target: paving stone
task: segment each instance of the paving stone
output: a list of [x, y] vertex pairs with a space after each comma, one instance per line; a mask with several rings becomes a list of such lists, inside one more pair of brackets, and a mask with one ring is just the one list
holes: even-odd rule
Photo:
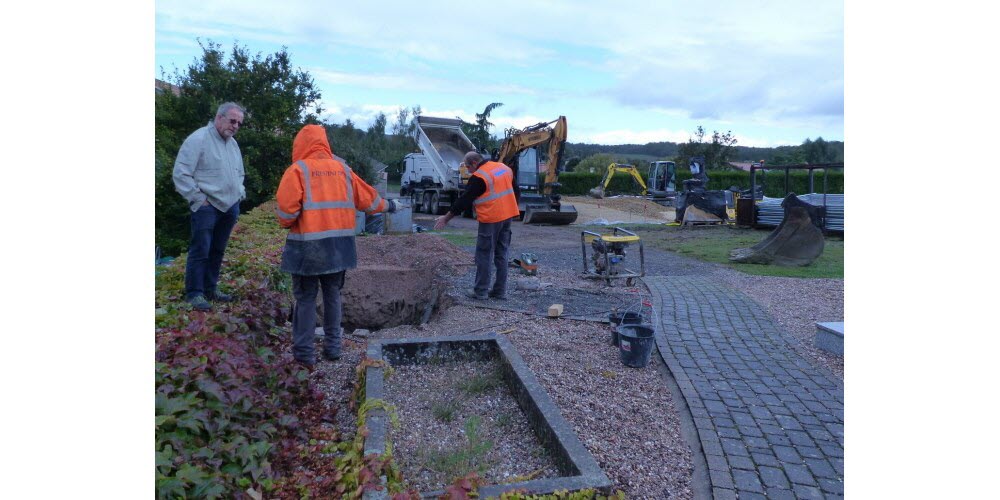
[[792, 486], [787, 479], [784, 472], [779, 468], [764, 466], [760, 466], [759, 471], [760, 477], [764, 485], [774, 488], [784, 489], [788, 489]]
[[754, 470], [756, 469], [755, 463], [751, 459], [747, 457], [737, 456], [731, 456], [727, 459], [729, 463], [733, 469]]
[[706, 455], [706, 460], [708, 464], [709, 469], [728, 471], [729, 467], [728, 462], [724, 456], [720, 455]]
[[721, 444], [709, 442], [703, 442], [701, 443], [704, 454], [724, 455], [724, 453]]
[[739, 432], [744, 436], [755, 437], [762, 437], [764, 434], [759, 428], [754, 425], [740, 425], [738, 428]]
[[[759, 477], [756, 471], [733, 470], [732, 475], [737, 490], [743, 490], [753, 492], [763, 493], [764, 491]], [[740, 498], [744, 498], [741, 494]]]
[[815, 477], [820, 478], [835, 479], [838, 477], [836, 472], [828, 461], [824, 459], [806, 457], [805, 461], [810, 470]]
[[786, 446], [773, 446], [772, 449], [779, 460], [786, 463], [796, 464], [800, 464], [804, 463], [803, 459], [799, 455], [795, 448]]
[[816, 487], [797, 484], [793, 485], [793, 486], [793, 491], [797, 498], [807, 500], [817, 499], [818, 500], [823, 500], [827, 497]]
[[835, 479], [819, 478], [820, 488], [825, 492], [840, 495], [844, 495], [844, 485], [842, 481]]
[[705, 400], [705, 407], [710, 413], [714, 411], [715, 412], [720, 412], [727, 413], [728, 411], [725, 405], [720, 401], [715, 401]]
[[786, 430], [785, 434], [787, 435], [794, 445], [801, 446], [815, 446], [815, 444], [809, 435], [803, 431]]
[[776, 405], [767, 405], [768, 410], [775, 415], [775, 419], [778, 415], [789, 416], [793, 416], [792, 412], [787, 408], [785, 407], [783, 402]]
[[742, 456], [749, 457], [749, 453], [744, 443], [740, 440], [726, 439], [722, 439], [722, 448], [727, 455]]
[[742, 435], [739, 430], [735, 428], [725, 427], [718, 427], [717, 429], [719, 437], [734, 439], [741, 439]]
[[759, 466], [780, 467], [781, 464], [770, 450], [759, 452], [751, 451], [751, 459]]
[[772, 413], [765, 407], [756, 406], [752, 406], [748, 408], [750, 413], [754, 418], [759, 419], [764, 419], [773, 417]]
[[753, 416], [748, 413], [738, 412], [732, 412], [731, 415], [734, 422], [738, 425], [756, 425], [756, 421]]
[[801, 465], [789, 463], [784, 464], [784, 470], [789, 479], [793, 483], [814, 486], [818, 484], [811, 473], [805, 465]]
[[827, 457], [837, 457], [842, 458], [844, 455], [843, 447], [836, 445], [824, 443], [820, 442], [819, 445], [820, 448]]
[[714, 429], [715, 426], [712, 420], [708, 418], [694, 418], [694, 423], [696, 428], [700, 430], [703, 429]]
[[759, 426], [760, 430], [766, 434], [781, 434], [785, 431], [778, 425], [759, 422]]
[[760, 493], [755, 492], [746, 490], [737, 489], [737, 493], [739, 500], [767, 500], [766, 496]]
[[830, 462], [835, 471], [837, 472], [839, 477], [844, 477], [844, 463], [843, 458], [830, 458]]
[[769, 500], [795, 500], [796, 497], [793, 491], [789, 489], [767, 488], [765, 493]]
[[737, 500], [736, 490], [717, 487], [713, 487], [713, 496], [714, 500]]
[[767, 449], [771, 446], [764, 437], [759, 437], [745, 436], [743, 440], [749, 448]]
[[797, 419], [790, 416], [784, 415], [775, 415], [775, 419], [782, 428], [786, 430], [796, 430], [800, 431], [804, 429], [803, 428]]
[[711, 483], [713, 487], [731, 489], [735, 488], [729, 471], [709, 469]]
[[801, 446], [793, 445], [796, 450], [802, 457], [806, 458], [819, 459], [826, 458], [826, 455], [819, 448], [806, 446]]

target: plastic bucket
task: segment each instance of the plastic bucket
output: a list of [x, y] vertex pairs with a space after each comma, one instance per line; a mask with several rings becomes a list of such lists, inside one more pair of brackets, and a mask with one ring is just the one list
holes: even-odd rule
[[635, 312], [627, 312], [623, 313], [617, 312], [611, 312], [608, 317], [611, 327], [611, 344], [615, 346], [619, 346], [619, 337], [618, 328], [622, 325], [633, 325], [642, 324], [643, 317], [641, 313]]
[[639, 368], [645, 367], [649, 362], [650, 356], [655, 340], [653, 335], [654, 331], [653, 326], [643, 324], [641, 325], [623, 325], [618, 328], [619, 348], [620, 359], [623, 364], [630, 367]]

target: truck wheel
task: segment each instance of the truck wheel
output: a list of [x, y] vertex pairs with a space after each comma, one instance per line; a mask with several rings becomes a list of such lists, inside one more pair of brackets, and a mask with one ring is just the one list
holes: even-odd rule
[[440, 196], [438, 193], [434, 193], [431, 198], [429, 208], [430, 206], [430, 213], [434, 215], [443, 215], [443, 211], [441, 210], [440, 203]]
[[412, 211], [415, 213], [421, 213], [422, 209], [418, 195], [416, 192], [410, 194]]
[[431, 209], [432, 193], [428, 192], [424, 194], [422, 206], [425, 213], [433, 214], [433, 211]]

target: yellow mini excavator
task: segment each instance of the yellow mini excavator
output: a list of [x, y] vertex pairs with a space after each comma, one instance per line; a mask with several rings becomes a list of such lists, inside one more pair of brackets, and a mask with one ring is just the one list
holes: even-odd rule
[[625, 164], [611, 163], [608, 167], [604, 177], [597, 187], [590, 190], [589, 195], [596, 198], [604, 198], [606, 189], [616, 172], [629, 173], [641, 189], [640, 195], [645, 196], [647, 193], [647, 187], [636, 167], [630, 164]]
[[[541, 123], [521, 129], [508, 129], [505, 134], [505, 138], [494, 158], [512, 169], [521, 188], [518, 203], [524, 223], [538, 223], [558, 225], [566, 225], [576, 221], [578, 214], [574, 206], [560, 203], [558, 176], [558, 166], [562, 159], [567, 135], [567, 122], [564, 115], [555, 120]], [[519, 154], [527, 149], [548, 143], [548, 155], [543, 189], [538, 189], [537, 177], [533, 175], [529, 182], [522, 182], [518, 175], [519, 169], [517, 162]]]

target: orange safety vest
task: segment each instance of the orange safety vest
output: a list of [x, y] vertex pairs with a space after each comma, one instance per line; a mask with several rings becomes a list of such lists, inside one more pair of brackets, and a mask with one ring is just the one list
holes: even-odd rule
[[478, 197], [473, 202], [479, 222], [488, 223], [500, 222], [519, 215], [519, 211], [513, 189], [513, 173], [511, 169], [502, 163], [489, 161], [478, 167], [473, 175], [483, 180], [486, 185], [486, 191]]
[[284, 271], [303, 275], [324, 274], [356, 267], [356, 258], [354, 242], [357, 209], [367, 213], [384, 212], [389, 205], [376, 191], [348, 167], [333, 157], [324, 128], [318, 125], [306, 125], [297, 135], [293, 143], [292, 164], [285, 171], [277, 191], [277, 220], [282, 227], [289, 228], [281, 266]]

